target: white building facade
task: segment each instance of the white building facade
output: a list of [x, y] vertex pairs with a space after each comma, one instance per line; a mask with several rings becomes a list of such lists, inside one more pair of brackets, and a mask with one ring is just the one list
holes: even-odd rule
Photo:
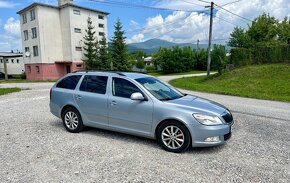
[[5, 73], [5, 69], [4, 62], [6, 62], [7, 72], [8, 75], [19, 75], [23, 73], [24, 72], [24, 68], [23, 55], [22, 53], [4, 52], [0, 52], [0, 72]]
[[21, 18], [22, 45], [24, 54], [25, 71], [28, 80], [50, 80], [57, 79], [70, 72], [84, 69], [83, 56], [84, 52], [83, 48], [84, 44], [85, 29], [87, 29], [87, 19], [90, 17], [95, 28], [97, 38], [100, 40], [103, 34], [107, 37], [107, 17], [108, 13], [72, 4], [72, 0], [59, 0], [59, 6], [55, 6], [39, 3], [34, 3], [18, 12]]

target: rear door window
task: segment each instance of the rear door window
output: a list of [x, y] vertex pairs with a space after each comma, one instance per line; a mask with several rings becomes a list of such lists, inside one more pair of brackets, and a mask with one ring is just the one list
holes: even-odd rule
[[82, 91], [94, 93], [101, 94], [105, 94], [106, 92], [108, 77], [106, 76], [87, 75], [86, 75], [83, 80], [80, 87], [80, 91]]
[[73, 76], [69, 76], [60, 81], [56, 86], [57, 88], [61, 88], [73, 90], [75, 89], [81, 77], [81, 75], [71, 75]]

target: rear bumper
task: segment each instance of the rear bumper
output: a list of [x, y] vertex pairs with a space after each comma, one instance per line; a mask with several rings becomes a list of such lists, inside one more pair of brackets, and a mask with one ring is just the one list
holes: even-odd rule
[[[232, 133], [231, 132], [231, 127], [233, 123], [232, 121], [232, 123], [228, 125], [228, 124], [213, 126], [207, 126], [203, 125], [193, 126], [190, 131], [191, 131], [192, 143], [192, 147], [205, 147], [221, 145], [231, 138]], [[219, 137], [219, 139], [217, 141], [213, 142], [209, 142], [205, 141], [208, 137]]]

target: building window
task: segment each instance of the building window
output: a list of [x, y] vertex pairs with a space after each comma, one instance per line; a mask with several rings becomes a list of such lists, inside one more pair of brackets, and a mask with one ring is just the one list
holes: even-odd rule
[[14, 63], [14, 59], [11, 59], [11, 63]]
[[25, 53], [30, 52], [30, 51], [29, 47], [25, 47]]
[[0, 62], [3, 63], [3, 59], [0, 59]]
[[79, 28], [75, 28], [74, 31], [76, 33], [81, 33], [81, 29]]
[[36, 27], [35, 27], [31, 29], [32, 31], [32, 39], [37, 38], [37, 34]]
[[23, 12], [22, 17], [23, 24], [27, 23], [27, 16], [25, 12], [24, 14]]
[[80, 10], [74, 9], [73, 12], [74, 14], [79, 15], [80, 15]]
[[82, 66], [82, 64], [76, 64], [76, 67], [81, 68]]
[[30, 19], [31, 21], [35, 20], [35, 9], [31, 9], [33, 10], [30, 10]]
[[6, 59], [6, 63], [9, 63], [9, 61], [10, 60]]
[[31, 66], [27, 66], [27, 72], [30, 73], [31, 73]]
[[24, 39], [25, 41], [28, 40], [28, 30], [23, 31], [24, 33]]
[[104, 24], [99, 23], [98, 26], [99, 24], [99, 28], [104, 28]]
[[98, 15], [98, 18], [103, 20], [104, 18], [104, 16], [102, 15]]
[[82, 51], [82, 47], [75, 47], [76, 51]]
[[18, 62], [16, 63], [19, 63], [19, 59], [15, 60]]
[[39, 66], [36, 66], [36, 73], [40, 73], [40, 69]]
[[104, 34], [104, 32], [99, 32], [99, 36], [103, 36]]
[[33, 53], [34, 57], [35, 57], [39, 55], [38, 50], [38, 46], [33, 46]]

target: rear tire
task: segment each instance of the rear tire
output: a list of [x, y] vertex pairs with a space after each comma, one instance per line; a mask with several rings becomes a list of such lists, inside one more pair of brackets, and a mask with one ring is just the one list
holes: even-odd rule
[[70, 107], [66, 109], [63, 112], [62, 116], [63, 124], [67, 131], [71, 132], [72, 133], [77, 133], [83, 130], [84, 127], [81, 116], [77, 109], [73, 108], [74, 107]]
[[170, 152], [179, 153], [186, 150], [189, 146], [191, 141], [190, 134], [188, 130], [185, 125], [184, 125], [179, 122], [174, 121], [170, 121], [162, 124], [161, 125], [158, 129], [157, 134], [157, 138], [158, 142], [165, 150]]

